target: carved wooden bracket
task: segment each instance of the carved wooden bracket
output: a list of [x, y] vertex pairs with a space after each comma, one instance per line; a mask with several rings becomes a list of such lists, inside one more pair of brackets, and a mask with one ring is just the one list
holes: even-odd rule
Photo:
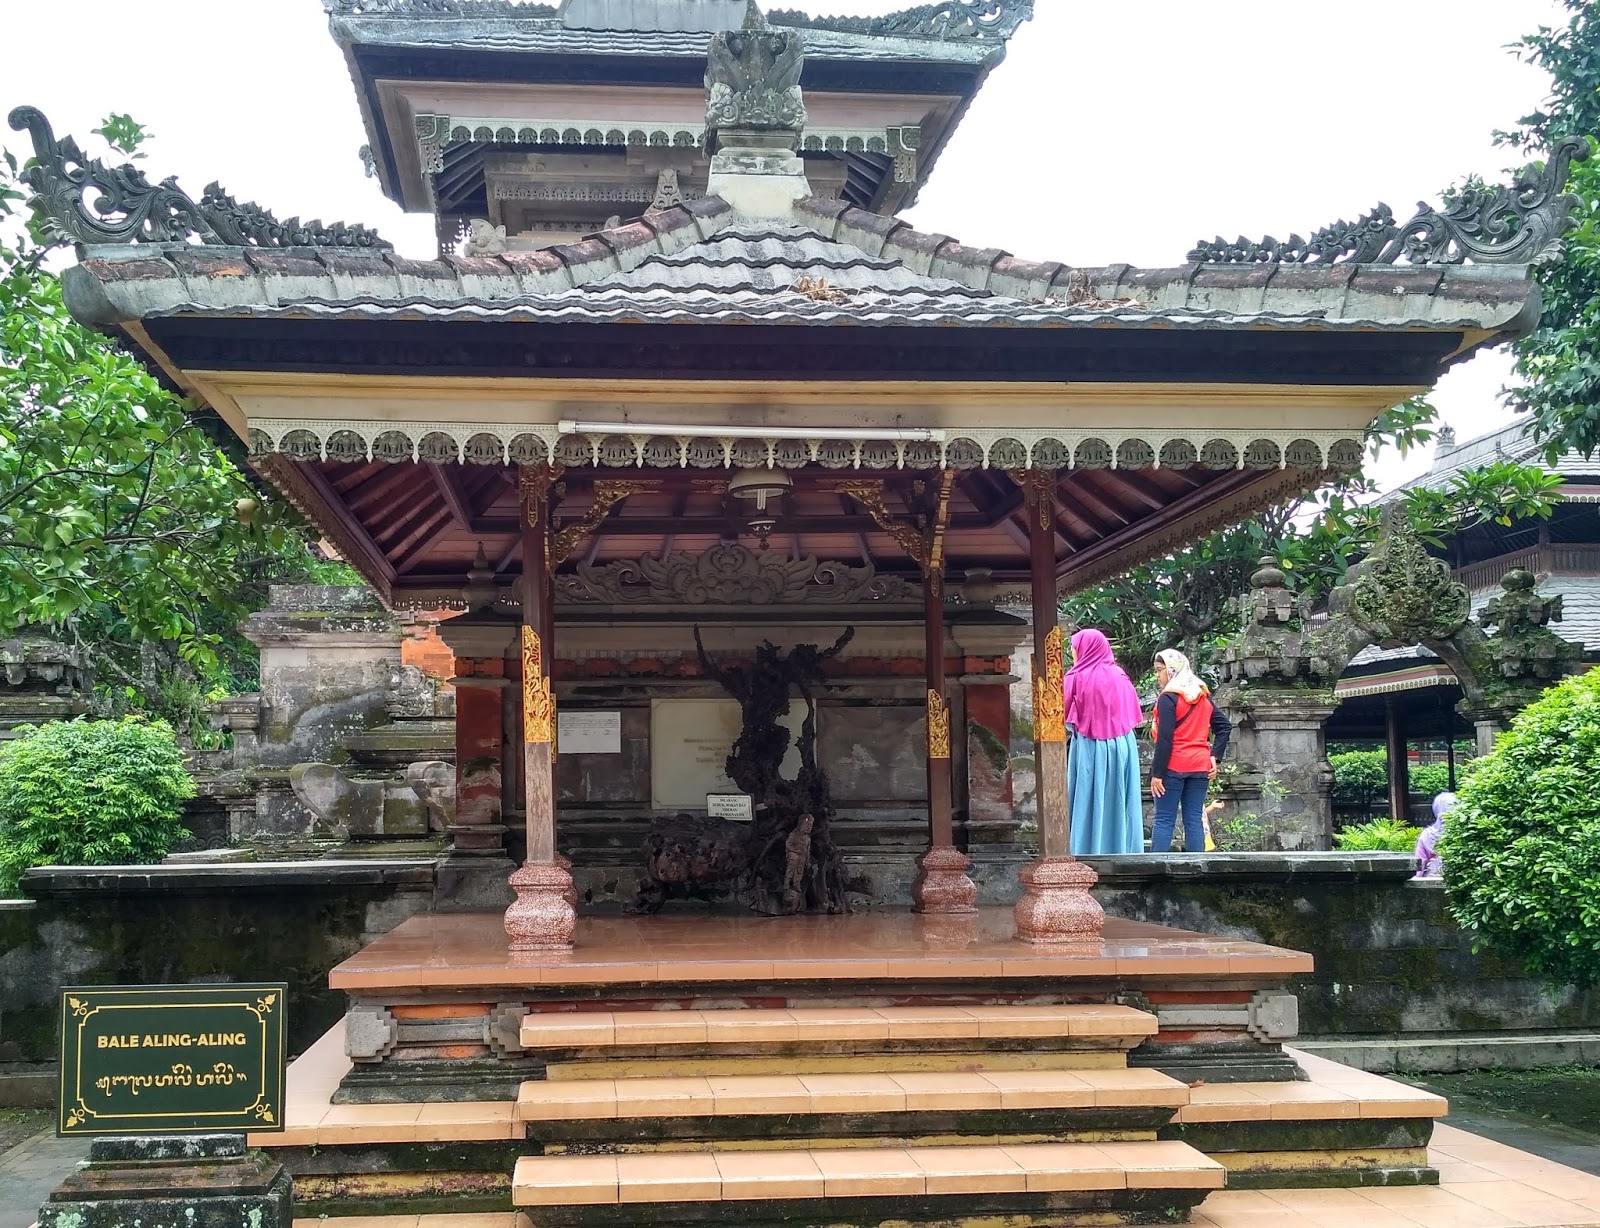
[[1047, 531], [1054, 528], [1054, 514], [1058, 492], [1058, 474], [1052, 470], [1008, 470], [1007, 475], [1022, 491], [1027, 507], [1036, 514], [1040, 528]]
[[[914, 560], [927, 577], [942, 578], [946, 532], [949, 524], [950, 502], [955, 475], [954, 470], [942, 470], [930, 514], [911, 517], [896, 517], [887, 506], [884, 496], [884, 484], [881, 480], [849, 479], [825, 484], [823, 488], [832, 493], [847, 495], [858, 503], [880, 529], [891, 536], [906, 554]], [[919, 494], [926, 491], [926, 485], [919, 480], [916, 487]]]

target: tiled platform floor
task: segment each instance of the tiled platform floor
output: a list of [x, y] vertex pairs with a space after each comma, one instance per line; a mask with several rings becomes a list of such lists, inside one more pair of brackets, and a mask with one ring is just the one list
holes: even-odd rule
[[1547, 1226], [1600, 1226], [1600, 1178], [1441, 1124], [1436, 1126], [1429, 1157], [1440, 1173], [1440, 1186], [1362, 1189], [1223, 1191], [1212, 1194], [1194, 1214], [1192, 1222], [1202, 1228], [1539, 1228]]
[[1109, 918], [1099, 942], [1051, 948], [1016, 941], [1011, 909], [985, 909], [969, 919], [894, 913], [772, 918], [704, 914], [581, 918], [574, 952], [510, 953], [499, 914], [420, 915], [409, 919], [333, 969], [328, 983], [334, 990], [409, 990], [511, 985], [684, 981], [841, 980], [957, 978], [1068, 978], [1289, 975], [1311, 971], [1311, 956], [1251, 942], [1222, 939], [1140, 922]]

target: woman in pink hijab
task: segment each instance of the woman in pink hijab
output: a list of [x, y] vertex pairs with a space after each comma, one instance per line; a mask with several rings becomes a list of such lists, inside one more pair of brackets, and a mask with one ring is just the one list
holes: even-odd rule
[[1068, 790], [1071, 821], [1071, 848], [1074, 855], [1135, 853], [1144, 852], [1141, 776], [1135, 731], [1143, 722], [1143, 713], [1136, 689], [1123, 669], [1117, 665], [1109, 642], [1102, 632], [1090, 629], [1077, 632], [1071, 639], [1074, 662], [1064, 681], [1065, 720], [1073, 733], [1068, 762]]

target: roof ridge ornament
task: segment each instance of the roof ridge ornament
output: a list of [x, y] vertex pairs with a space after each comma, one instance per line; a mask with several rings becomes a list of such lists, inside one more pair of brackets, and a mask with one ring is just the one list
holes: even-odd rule
[[751, 6], [741, 31], [714, 34], [710, 42], [705, 83], [707, 94], [707, 147], [714, 149], [725, 129], [749, 133], [791, 133], [793, 138], [787, 147], [794, 150], [808, 119], [800, 83], [804, 60], [804, 39], [796, 32], [770, 30], [757, 7]]
[[1412, 265], [1457, 265], [1470, 261], [1486, 265], [1536, 265], [1559, 261], [1563, 251], [1562, 236], [1573, 224], [1572, 211], [1580, 202], [1577, 196], [1563, 193], [1571, 162], [1588, 160], [1590, 152], [1586, 137], [1568, 137], [1557, 144], [1543, 166], [1534, 163], [1518, 174], [1511, 186], [1469, 186], [1441, 210], [1421, 201], [1416, 214], [1403, 225], [1397, 224], [1390, 208], [1382, 203], [1352, 223], [1343, 219], [1314, 233], [1309, 241], [1296, 234], [1281, 242], [1270, 235], [1255, 243], [1242, 237], [1231, 243], [1221, 238], [1199, 242], [1187, 258], [1196, 263], [1394, 264], [1403, 259]]
[[1009, 40], [1021, 25], [1034, 16], [1034, 0], [949, 0], [943, 3], [925, 4], [899, 12], [873, 17], [814, 17], [797, 10], [773, 11], [768, 18], [775, 24], [840, 32], [930, 38], [942, 41], [965, 40], [1004, 42]]
[[47, 118], [36, 108], [21, 105], [8, 114], [12, 129], [30, 132], [36, 157], [22, 175], [33, 194], [28, 203], [42, 214], [51, 233], [85, 246], [147, 243], [174, 244], [198, 238], [202, 245], [269, 248], [310, 247], [390, 249], [391, 245], [366, 226], [278, 219], [269, 211], [251, 202], [240, 203], [214, 181], [197, 203], [177, 185], [174, 176], [152, 185], [142, 171], [130, 164], [107, 168], [100, 160], [86, 156], [71, 135], [57, 140]]
[[515, 0], [323, 0], [325, 12], [331, 17], [385, 16], [418, 17], [500, 17], [553, 18], [559, 14], [554, 5], [542, 3], [520, 3]]

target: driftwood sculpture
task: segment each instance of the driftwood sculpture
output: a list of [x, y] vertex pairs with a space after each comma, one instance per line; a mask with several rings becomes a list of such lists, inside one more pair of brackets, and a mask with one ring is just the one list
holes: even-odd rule
[[[816, 750], [816, 691], [823, 681], [823, 663], [839, 654], [855, 635], [851, 627], [829, 649], [800, 644], [786, 655], [768, 641], [758, 647], [753, 663], [720, 667], [708, 655], [696, 628], [696, 644], [703, 670], [741, 705], [741, 731], [726, 762], [726, 775], [753, 800], [754, 822], [734, 823], [684, 814], [655, 824], [645, 843], [646, 873], [635, 909], [656, 912], [675, 889], [699, 896], [721, 890], [756, 911], [771, 915], [848, 911], [847, 887], [842, 856], [830, 837], [835, 812], [826, 776], [818, 764]], [[782, 723], [796, 691], [806, 704], [806, 715], [796, 742], [801, 767], [792, 781], [780, 773], [792, 736]]]

